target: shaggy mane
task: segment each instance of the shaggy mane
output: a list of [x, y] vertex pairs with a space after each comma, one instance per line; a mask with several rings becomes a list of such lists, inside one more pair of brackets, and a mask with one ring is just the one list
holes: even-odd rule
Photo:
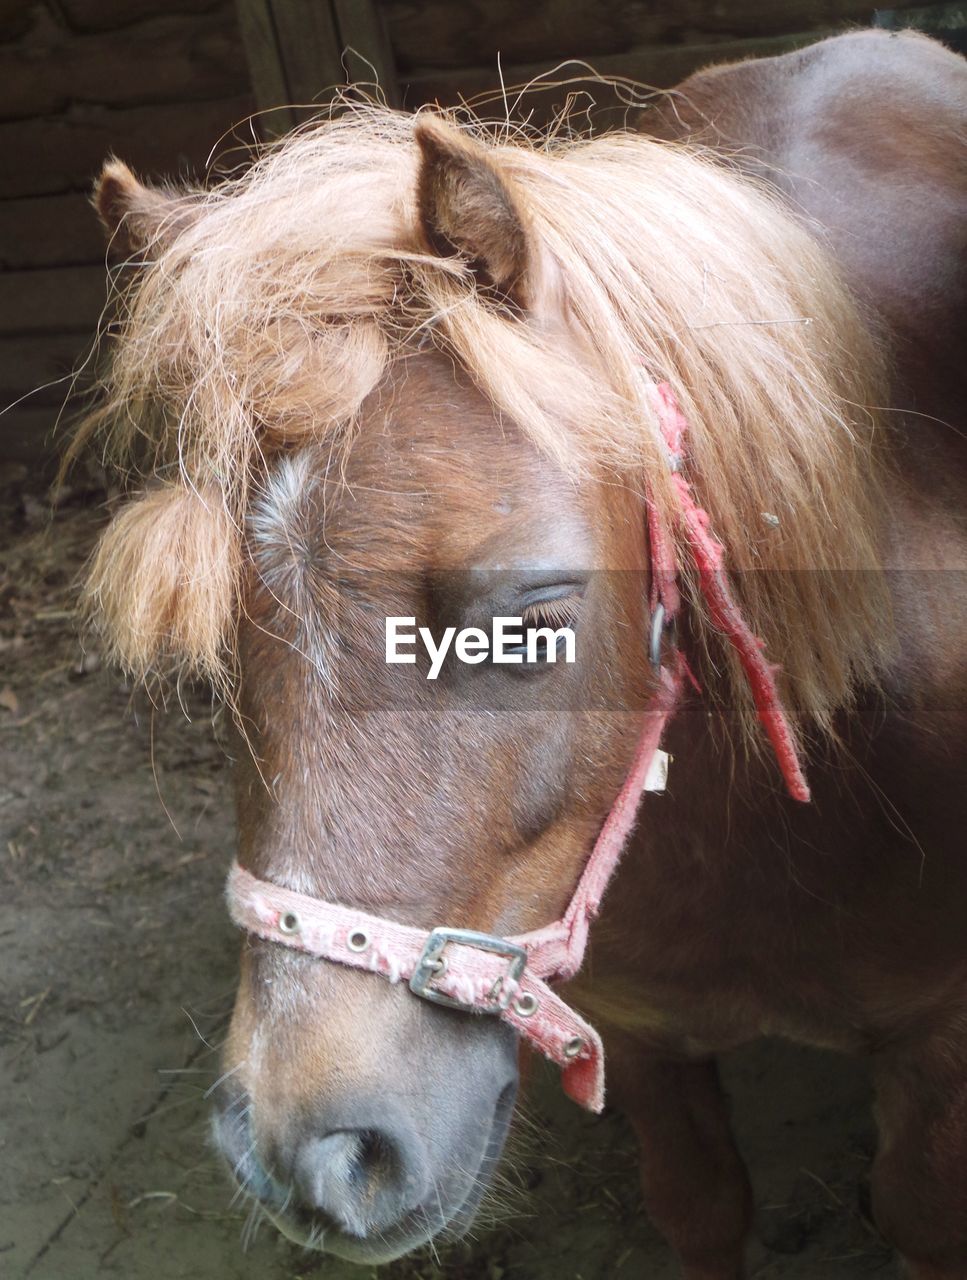
[[[800, 724], [829, 731], [833, 715], [876, 670], [889, 632], [877, 552], [880, 491], [873, 405], [882, 403], [879, 357], [827, 254], [772, 195], [695, 150], [622, 133], [585, 141], [495, 136], [478, 124], [451, 122], [479, 141], [521, 210], [540, 263], [540, 299], [524, 319], [479, 288], [468, 261], [430, 254], [420, 230], [416, 194], [419, 154], [412, 116], [365, 106], [291, 136], [262, 155], [242, 177], [191, 196], [191, 213], [174, 238], [154, 244], [123, 301], [123, 318], [101, 405], [80, 438], [106, 425], [114, 457], [147, 456], [152, 487], [122, 511], [101, 542], [87, 589], [117, 658], [138, 675], [171, 665], [224, 680], [230, 668], [244, 521], [254, 489], [276, 453], [325, 436], [349, 448], [361, 403], [395, 361], [430, 340], [455, 357], [492, 401], [572, 476], [603, 475], [652, 493], [678, 529], [646, 379], [670, 382], [690, 423], [688, 474], [722, 544], [750, 622], [779, 664], [790, 710]], [[721, 669], [720, 694], [744, 710], [751, 738], [757, 733], [742, 678], [693, 597], [695, 631]]]

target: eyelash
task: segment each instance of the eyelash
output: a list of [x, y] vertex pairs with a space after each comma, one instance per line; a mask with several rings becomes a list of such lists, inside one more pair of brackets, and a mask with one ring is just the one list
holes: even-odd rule
[[540, 601], [526, 606], [521, 613], [522, 622], [525, 629], [536, 627], [550, 627], [554, 629], [574, 625], [579, 609], [579, 600], [571, 596]]

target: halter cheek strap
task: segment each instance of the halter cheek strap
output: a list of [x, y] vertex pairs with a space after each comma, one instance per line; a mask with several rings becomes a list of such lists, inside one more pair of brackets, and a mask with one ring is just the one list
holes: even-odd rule
[[[659, 749], [663, 732], [676, 707], [688, 665], [677, 650], [668, 665], [660, 666], [660, 643], [652, 647], [658, 674], [656, 693], [645, 713], [631, 769], [600, 831], [564, 916], [541, 929], [506, 938], [457, 928], [438, 927], [429, 932], [305, 895], [254, 877], [236, 863], [230, 872], [226, 893], [232, 920], [247, 932], [322, 959], [378, 974], [395, 983], [406, 981], [414, 995], [456, 1010], [500, 1017], [562, 1069], [564, 1090], [579, 1104], [597, 1113], [604, 1106], [604, 1054], [599, 1034], [553, 991], [549, 983], [573, 978], [582, 965], [590, 927], [631, 832], [643, 792], [663, 790], [668, 757]], [[722, 564], [722, 549], [709, 532], [707, 514], [695, 505], [689, 486], [678, 472], [686, 426], [668, 384], [650, 388], [669, 453], [685, 533], [712, 619], [726, 632], [737, 651], [791, 794], [804, 801], [809, 795], [770, 667], [731, 594]], [[673, 622], [680, 606], [675, 559], [653, 502], [648, 502], [654, 616]]]
[[539, 930], [506, 938], [459, 929], [438, 928], [429, 932], [311, 897], [259, 880], [235, 863], [226, 886], [229, 909], [236, 924], [251, 933], [323, 959], [380, 974], [394, 983], [406, 981], [417, 996], [464, 1011], [498, 1015], [563, 1070], [563, 1087], [575, 1101], [596, 1112], [604, 1104], [604, 1056], [599, 1034], [548, 986], [549, 981], [571, 978], [582, 964], [589, 928], [630, 833], [642, 791], [663, 789], [663, 771], [655, 768], [660, 737], [678, 696], [680, 676], [662, 672], [660, 693], [648, 710], [630, 773], [602, 828], [565, 915]]

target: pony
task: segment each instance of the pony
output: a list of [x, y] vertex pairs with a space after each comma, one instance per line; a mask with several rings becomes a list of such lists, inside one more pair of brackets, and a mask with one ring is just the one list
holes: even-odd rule
[[[443, 926], [499, 942], [559, 918], [631, 765], [640, 725], [674, 650], [688, 675], [662, 741], [672, 760], [665, 793], [645, 799], [591, 936], [592, 959], [565, 994], [604, 1034], [609, 1100], [626, 1112], [640, 1140], [644, 1203], [693, 1280], [740, 1277], [752, 1199], [717, 1077], [716, 1055], [766, 1033], [871, 1058], [880, 1142], [872, 1174], [875, 1219], [918, 1280], [952, 1280], [967, 1273], [967, 887], [960, 767], [966, 742], [964, 457], [955, 424], [964, 402], [963, 334], [967, 83], [964, 61], [925, 37], [856, 31], [789, 55], [703, 71], [644, 114], [638, 129], [588, 137], [489, 127], [463, 116], [357, 106], [293, 134], [211, 189], [149, 189], [116, 159], [105, 164], [95, 204], [132, 265], [102, 398], [74, 447], [98, 431], [136, 479], [89, 565], [85, 599], [116, 661], [140, 679], [209, 678], [232, 709], [240, 873], [295, 901], [331, 902], [411, 931]], [[379, 1262], [468, 1228], [500, 1155], [517, 1096], [518, 1038], [506, 1020], [418, 999], [407, 986], [285, 945], [247, 932], [213, 1133], [237, 1180], [291, 1237], [357, 1261]], [[576, 663], [444, 664], [438, 679], [384, 660], [385, 619], [486, 629], [498, 615], [574, 629]], [[740, 658], [705, 591], [681, 508], [687, 490], [721, 553], [736, 608], [755, 637], [812, 794], [808, 804], [785, 795]], [[659, 529], [681, 599], [676, 634], [654, 623]], [[678, 475], [670, 465], [656, 385], [688, 428]], [[275, 935], [299, 924], [283, 911]]]

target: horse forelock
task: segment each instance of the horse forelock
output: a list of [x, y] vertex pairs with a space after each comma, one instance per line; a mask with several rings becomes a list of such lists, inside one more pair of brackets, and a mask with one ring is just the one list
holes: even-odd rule
[[[416, 186], [419, 160], [411, 117], [368, 107], [296, 135], [266, 153], [246, 174], [204, 195], [199, 216], [171, 243], [161, 244], [126, 298], [123, 327], [97, 419], [110, 421], [119, 452], [147, 433], [157, 469], [178, 462], [178, 489], [216, 495], [229, 575], [238, 589], [245, 519], [257, 530], [256, 563], [279, 576], [299, 561], [290, 554], [308, 479], [277, 459], [298, 444], [350, 447], [363, 402], [398, 362], [429, 340], [452, 355], [495, 406], [575, 479], [605, 473], [654, 496], [676, 531], [678, 527], [646, 381], [670, 381], [689, 422], [689, 477], [725, 549], [749, 618], [783, 669], [785, 692], [794, 716], [826, 728], [858, 682], [873, 677], [889, 627], [878, 565], [879, 469], [873, 406], [882, 402], [879, 357], [827, 254], [772, 196], [694, 151], [624, 134], [571, 142], [492, 138], [472, 127], [524, 213], [539, 282], [532, 315], [515, 315], [479, 287], [468, 261], [429, 253], [418, 225]], [[131, 595], [131, 559], [161, 552], [143, 541], [145, 522], [130, 522], [126, 544], [108, 536], [94, 569], [93, 594]], [[108, 620], [120, 658], [143, 673], [172, 641], [170, 631], [133, 599], [129, 612], [143, 619], [135, 653], [117, 608]], [[721, 692], [741, 697], [742, 683], [693, 597], [696, 635], [728, 672]], [[173, 638], [186, 665], [199, 665], [187, 633]], [[213, 666], [207, 632], [205, 668]]]

